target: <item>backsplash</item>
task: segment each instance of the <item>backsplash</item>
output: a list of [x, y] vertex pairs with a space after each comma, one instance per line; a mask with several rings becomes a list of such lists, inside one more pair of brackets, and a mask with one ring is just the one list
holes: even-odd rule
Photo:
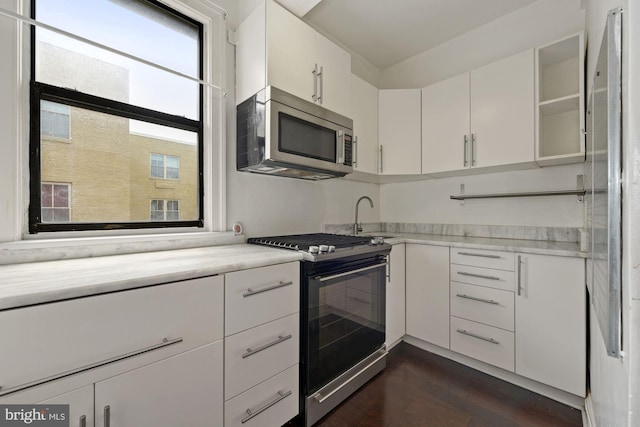
[[[362, 227], [364, 233], [381, 232], [385, 233], [443, 235], [510, 239], [565, 242], [580, 242], [579, 228], [567, 227], [514, 226], [488, 225], [448, 224], [397, 223], [363, 223]], [[353, 224], [323, 224], [323, 231], [328, 233], [347, 234], [353, 234]]]

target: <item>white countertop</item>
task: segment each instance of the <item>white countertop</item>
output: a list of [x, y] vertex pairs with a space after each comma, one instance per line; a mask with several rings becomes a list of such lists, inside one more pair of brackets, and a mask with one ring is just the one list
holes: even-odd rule
[[[296, 252], [245, 244], [228, 245], [106, 256], [4, 265], [0, 265], [0, 310], [141, 287], [190, 279], [269, 265], [302, 260], [302, 255]], [[585, 257], [586, 253], [580, 252], [578, 243], [437, 235], [386, 233], [368, 233], [368, 234], [393, 236], [385, 239], [389, 244], [410, 243], [520, 252], [571, 257]]]
[[502, 239], [498, 238], [471, 237], [444, 235], [413, 234], [391, 233], [383, 232], [377, 233], [366, 233], [372, 235], [391, 236], [384, 239], [389, 244], [408, 243], [427, 244], [441, 246], [450, 246], [480, 249], [510, 251], [537, 254], [585, 258], [587, 253], [581, 252], [578, 243], [574, 242], [553, 242], [533, 240]]
[[0, 266], [0, 310], [98, 294], [213, 275], [246, 269], [301, 260], [302, 256], [297, 252], [281, 250], [246, 244], [236, 244], [176, 250], [53, 261], [37, 262]]

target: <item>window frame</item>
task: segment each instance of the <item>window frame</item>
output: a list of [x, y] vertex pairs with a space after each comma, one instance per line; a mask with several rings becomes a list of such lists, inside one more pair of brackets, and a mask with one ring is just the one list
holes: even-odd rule
[[[104, 230], [185, 228], [190, 227], [204, 228], [205, 224], [205, 191], [204, 184], [205, 166], [204, 162], [205, 152], [204, 142], [205, 130], [205, 95], [203, 86], [199, 85], [198, 93], [199, 99], [199, 120], [195, 120], [96, 96], [36, 81], [36, 27], [31, 25], [30, 34], [29, 119], [30, 123], [29, 146], [29, 190], [28, 233], [33, 234], [45, 232], [91, 231]], [[195, 132], [198, 136], [198, 192], [198, 218], [193, 220], [163, 221], [98, 222], [68, 223], [42, 223], [40, 194], [42, 177], [41, 168], [40, 100], [49, 101], [111, 115], [175, 128]], [[203, 80], [205, 64], [205, 24], [172, 7], [155, 0], [142, 0], [165, 10], [197, 26], [199, 30], [198, 78]], [[31, 0], [31, 18], [36, 19], [36, 0]]]

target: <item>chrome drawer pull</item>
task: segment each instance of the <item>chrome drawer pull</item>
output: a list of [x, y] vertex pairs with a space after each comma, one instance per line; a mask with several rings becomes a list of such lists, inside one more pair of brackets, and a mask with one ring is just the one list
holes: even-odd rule
[[104, 427], [110, 427], [110, 406], [108, 405], [104, 407]]
[[465, 330], [457, 329], [457, 332], [461, 334], [465, 335], [478, 339], [494, 344], [498, 344], [500, 343], [492, 338], [488, 338], [478, 335], [469, 332]]
[[458, 272], [458, 274], [465, 276], [475, 277], [480, 278], [491, 280], [499, 281], [501, 279], [498, 277], [494, 276], [482, 275], [473, 273], [463, 272]]
[[93, 369], [145, 353], [160, 349], [166, 347], [183, 342], [183, 337], [170, 340], [165, 337], [162, 342], [151, 346], [118, 356], [88, 365], [34, 381], [4, 390], [0, 386], [0, 396], [1, 396], [23, 390], [34, 386], [43, 384]]
[[79, 427], [86, 427], [86, 415], [82, 415], [79, 419]]
[[481, 257], [486, 258], [499, 259], [502, 258], [498, 255], [487, 254], [483, 254], [464, 252], [458, 252], [459, 255], [470, 256]]
[[247, 291], [242, 294], [242, 296], [246, 298], [247, 297], [251, 296], [276, 289], [287, 286], [293, 284], [293, 281], [289, 281], [285, 282], [281, 281], [276, 284], [268, 286], [255, 290], [248, 288]]
[[378, 264], [371, 266], [353, 270], [347, 272], [329, 276], [321, 277], [323, 276], [316, 276], [315, 279], [321, 282], [323, 282], [342, 277], [347, 276], [366, 271], [374, 269], [381, 267], [386, 267], [388, 263], [384, 262], [385, 263]]
[[278, 344], [292, 338], [291, 334], [285, 335], [287, 336], [279, 335], [278, 337], [275, 341], [265, 344], [255, 349], [247, 348], [247, 352], [242, 355], [243, 359], [253, 355]]
[[456, 294], [456, 296], [462, 298], [486, 303], [495, 305], [499, 305], [499, 301], [484, 299], [470, 296], [463, 294]]
[[292, 394], [292, 390], [286, 392], [278, 391], [278, 397], [271, 402], [258, 409], [254, 413], [250, 408], [246, 410], [247, 416], [241, 420], [242, 425], [243, 424], [250, 420], [261, 413], [273, 406], [279, 402]]

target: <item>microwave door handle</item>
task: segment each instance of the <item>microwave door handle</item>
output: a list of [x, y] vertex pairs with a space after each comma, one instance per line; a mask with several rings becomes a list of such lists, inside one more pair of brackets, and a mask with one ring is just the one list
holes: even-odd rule
[[345, 158], [345, 134], [343, 130], [339, 130], [336, 137], [337, 139], [337, 163], [340, 164], [344, 164]]

